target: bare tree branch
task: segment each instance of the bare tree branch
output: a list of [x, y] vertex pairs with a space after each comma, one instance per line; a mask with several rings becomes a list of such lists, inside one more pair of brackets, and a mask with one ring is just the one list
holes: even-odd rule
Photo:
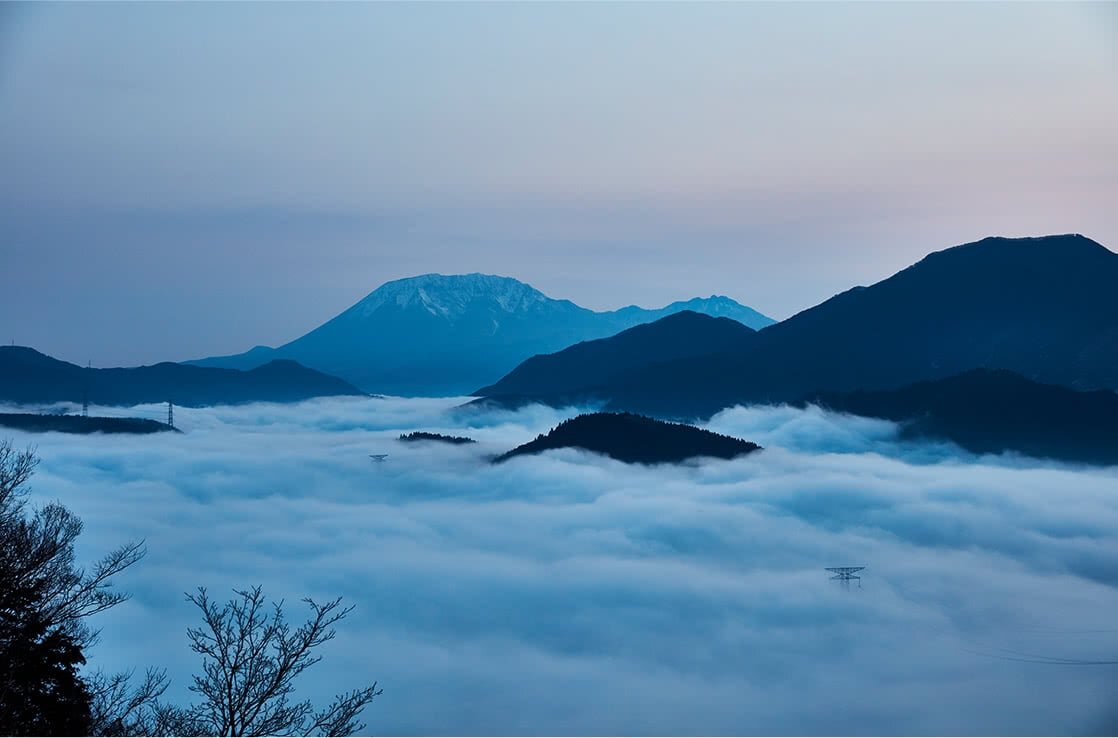
[[332, 735], [349, 734], [364, 726], [355, 718], [381, 691], [375, 685], [338, 696], [330, 706], [317, 713], [309, 701], [292, 701], [295, 679], [322, 659], [313, 650], [336, 637], [334, 626], [352, 611], [352, 607], [341, 607], [340, 597], [320, 605], [311, 599], [302, 600], [312, 609], [309, 618], [294, 631], [284, 618], [282, 601], [268, 607], [260, 586], [245, 590], [233, 590], [236, 596], [220, 607], [210, 599], [204, 587], [186, 597], [202, 614], [202, 626], [187, 630], [192, 650], [204, 657], [201, 673], [194, 676], [190, 690], [203, 697], [202, 702], [183, 712], [193, 723], [177, 725], [179, 734], [186, 734], [185, 727], [209, 735], [245, 736]]
[[26, 515], [27, 482], [39, 462], [32, 447], [20, 452], [13, 451], [10, 441], [1, 441], [0, 446], [0, 560], [12, 587], [35, 586], [41, 594], [38, 612], [50, 629], [61, 628], [84, 649], [94, 642], [97, 634], [84, 624], [85, 619], [127, 600], [127, 593], [112, 590], [111, 578], [139, 561], [146, 553], [143, 541], [126, 544], [104, 556], [88, 573], [76, 565], [73, 544], [82, 531], [82, 521], [62, 505], [54, 502]]
[[87, 679], [91, 694], [91, 734], [103, 736], [123, 736], [152, 735], [159, 710], [158, 699], [165, 691], [169, 683], [165, 670], [149, 669], [136, 689], [130, 687], [132, 672], [121, 672], [108, 676], [99, 670]]

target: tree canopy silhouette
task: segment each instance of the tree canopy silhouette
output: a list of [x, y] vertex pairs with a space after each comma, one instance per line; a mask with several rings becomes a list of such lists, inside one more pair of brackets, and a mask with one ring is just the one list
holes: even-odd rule
[[31, 510], [27, 504], [28, 484], [39, 462], [32, 448], [17, 452], [8, 440], [0, 442], [0, 665], [0, 735], [63, 735], [86, 734], [93, 731], [93, 705], [98, 699], [98, 689], [80, 677], [77, 670], [85, 663], [84, 650], [96, 640], [97, 633], [86, 624], [86, 618], [124, 601], [128, 595], [112, 589], [110, 578], [139, 560], [145, 553], [142, 542], [126, 544], [104, 556], [89, 572], [76, 566], [73, 544], [83, 528], [80, 519], [57, 502]]

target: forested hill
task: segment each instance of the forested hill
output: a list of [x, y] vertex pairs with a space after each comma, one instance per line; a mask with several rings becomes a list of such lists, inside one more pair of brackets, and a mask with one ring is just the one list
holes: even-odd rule
[[78, 434], [103, 433], [147, 434], [163, 432], [180, 432], [170, 425], [149, 419], [47, 414], [13, 413], [0, 413], [0, 427], [10, 428], [27, 432], [56, 432]]
[[593, 413], [583, 415], [564, 421], [547, 433], [500, 456], [495, 460], [500, 462], [522, 455], [539, 453], [550, 449], [567, 448], [578, 448], [605, 455], [622, 462], [650, 464], [679, 462], [698, 457], [732, 458], [759, 450], [760, 446], [754, 443], [683, 424], [665, 422], [629, 413]]
[[1011, 451], [1035, 457], [1108, 465], [1118, 464], [1118, 393], [1108, 390], [1081, 392], [1057, 386], [1037, 383], [1008, 371], [975, 370], [947, 379], [917, 383], [897, 390], [873, 392], [837, 393], [816, 393], [806, 401], [837, 411], [898, 421], [905, 436], [949, 440], [975, 453], [997, 453]]

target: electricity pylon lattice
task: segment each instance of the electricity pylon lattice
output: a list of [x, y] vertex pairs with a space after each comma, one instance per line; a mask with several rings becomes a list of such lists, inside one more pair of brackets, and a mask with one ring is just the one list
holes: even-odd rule
[[91, 370], [91, 360], [87, 364], [87, 370], [84, 374], [84, 383], [82, 409], [82, 417], [88, 417], [89, 403], [89, 374]]
[[863, 577], [856, 576], [865, 566], [829, 566], [825, 569], [835, 575], [831, 579], [838, 579], [841, 581], [849, 581], [852, 579], [860, 579]]

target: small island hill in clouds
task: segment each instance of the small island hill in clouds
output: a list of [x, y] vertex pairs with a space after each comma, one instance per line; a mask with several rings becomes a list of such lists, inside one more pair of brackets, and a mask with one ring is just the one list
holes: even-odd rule
[[500, 463], [521, 456], [541, 453], [545, 451], [564, 448], [573, 448], [600, 454], [621, 462], [651, 465], [677, 463], [700, 458], [731, 459], [760, 450], [760, 446], [752, 442], [686, 425], [666, 422], [628, 413], [592, 413], [578, 416], [562, 422], [546, 434], [541, 434], [535, 439], [495, 458], [494, 463]]
[[339, 315], [301, 337], [275, 349], [259, 346], [245, 353], [188, 362], [199, 366], [250, 369], [275, 359], [289, 359], [344, 380], [368, 392], [412, 396], [463, 395], [492, 382], [532, 355], [556, 351], [581, 341], [609, 336], [631, 327], [686, 310], [729, 318], [756, 329], [775, 321], [727, 297], [715, 296], [676, 302], [656, 310], [631, 306], [599, 313], [566, 300], [554, 299], [513, 278], [475, 273], [460, 275], [430, 274], [388, 282]]

